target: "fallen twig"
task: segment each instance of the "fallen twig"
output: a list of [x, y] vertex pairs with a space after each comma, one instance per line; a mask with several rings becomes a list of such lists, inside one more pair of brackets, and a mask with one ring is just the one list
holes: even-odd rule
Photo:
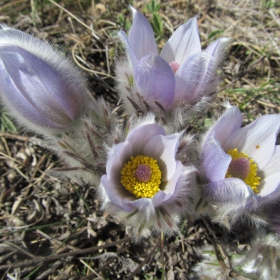
[[47, 262], [68, 257], [82, 254], [86, 254], [92, 252], [102, 249], [117, 245], [118, 244], [126, 242], [130, 240], [130, 236], [115, 242], [105, 244], [100, 246], [96, 246], [84, 249], [77, 250], [70, 252], [44, 257], [40, 256], [36, 256], [35, 255], [33, 259], [27, 261], [17, 262], [12, 265], [1, 265], [0, 267], [0, 271], [6, 270], [11, 268], [24, 267], [33, 265], [38, 264], [42, 262]]

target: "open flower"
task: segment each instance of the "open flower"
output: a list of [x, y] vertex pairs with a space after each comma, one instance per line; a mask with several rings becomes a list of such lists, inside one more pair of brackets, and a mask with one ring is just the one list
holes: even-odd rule
[[[130, 74], [127, 65], [118, 68], [117, 75], [118, 73], [120, 82], [119, 89], [125, 102], [128, 98], [137, 103], [137, 99], [133, 100], [133, 94], [140, 93], [145, 102], [152, 108], [155, 103], [160, 104], [166, 111], [179, 103], [192, 105], [197, 103], [204, 97], [211, 96], [215, 91], [217, 83], [216, 71], [223, 57], [230, 40], [227, 38], [222, 38], [211, 43], [205, 51], [201, 51], [197, 22], [196, 18], [193, 18], [178, 28], [170, 38], [162, 50], [159, 56], [153, 31], [151, 26], [143, 15], [132, 7], [133, 15], [133, 22], [128, 39], [123, 31], [119, 33], [126, 47], [128, 58], [132, 67]], [[124, 77], [121, 77], [121, 72], [125, 72]]]
[[146, 120], [135, 128], [130, 131], [125, 141], [114, 146], [110, 151], [106, 167], [106, 174], [102, 176], [101, 180], [100, 191], [103, 195], [104, 207], [107, 211], [123, 220], [127, 225], [132, 225], [133, 233], [135, 237], [146, 235], [150, 228], [159, 231], [171, 233], [177, 229], [177, 224], [182, 212], [182, 207], [186, 204], [189, 193], [189, 187], [190, 183], [194, 184], [194, 168], [185, 166], [178, 160], [176, 160], [176, 156], [180, 139], [180, 134], [165, 135], [164, 129], [152, 120]]
[[202, 154], [202, 164], [207, 182], [202, 188], [204, 197], [211, 205], [215, 206], [217, 218], [220, 219], [228, 215], [232, 219], [255, 209], [260, 205], [264, 205], [277, 200], [280, 196], [280, 147], [275, 145], [277, 136], [280, 126], [280, 115], [266, 115], [259, 118], [252, 123], [244, 127], [240, 128], [242, 123], [242, 116], [240, 111], [235, 107], [230, 107], [224, 114], [208, 132], [203, 143]]
[[69, 128], [77, 120], [85, 110], [85, 97], [86, 89], [84, 85], [83, 78], [71, 63], [61, 54], [53, 50], [51, 46], [21, 31], [2, 26], [0, 33], [0, 97], [6, 108], [12, 116], [16, 119], [18, 123], [30, 129], [40, 132], [58, 132]]

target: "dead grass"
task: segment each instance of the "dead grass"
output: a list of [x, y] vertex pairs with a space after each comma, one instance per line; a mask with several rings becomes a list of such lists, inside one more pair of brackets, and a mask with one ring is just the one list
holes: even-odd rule
[[[193, 222], [182, 221], [182, 234], [171, 238], [165, 238], [163, 246], [159, 238], [153, 237], [138, 244], [134, 244], [126, 237], [124, 228], [110, 217], [105, 216], [99, 210], [99, 203], [96, 199], [94, 186], [79, 186], [50, 177], [45, 171], [59, 165], [57, 158], [46, 151], [29, 143], [29, 135], [22, 136], [15, 134], [15, 127], [1, 114], [0, 153], [0, 193], [0, 271], [5, 279], [160, 279], [164, 272], [166, 279], [191, 279], [189, 275], [192, 265], [198, 260], [194, 248], [208, 242], [213, 242], [211, 233], [201, 221]], [[201, 40], [204, 47], [220, 36], [227, 36], [233, 38], [228, 60], [223, 68], [221, 87], [217, 101], [204, 123], [209, 123], [211, 117], [220, 113], [220, 103], [228, 101], [239, 106], [243, 113], [245, 123], [252, 121], [258, 116], [270, 113], [279, 113], [280, 107], [279, 95], [280, 83], [280, 6], [277, 1], [269, 0], [258, 1], [254, 0], [240, 1], [229, 0], [189, 1], [161, 1], [159, 12], [163, 19], [164, 32], [158, 42], [161, 47], [174, 30], [189, 18], [198, 15], [200, 28]], [[0, 6], [0, 21], [8, 25], [34, 35], [44, 40], [49, 40], [67, 52], [84, 71], [90, 89], [94, 96], [103, 95], [109, 103], [115, 104], [118, 100], [114, 88], [114, 62], [124, 53], [116, 34], [120, 28], [128, 28], [131, 21], [130, 13], [127, 2], [114, 0], [94, 2], [84, 0], [59, 1], [19, 0], [5, 1]], [[212, 229], [220, 241], [230, 245], [231, 250], [236, 250], [238, 239], [245, 241], [249, 234], [244, 233], [244, 228], [230, 235], [211, 223]], [[147, 1], [130, 1], [132, 5], [145, 12]], [[152, 21], [151, 14], [146, 14]]]

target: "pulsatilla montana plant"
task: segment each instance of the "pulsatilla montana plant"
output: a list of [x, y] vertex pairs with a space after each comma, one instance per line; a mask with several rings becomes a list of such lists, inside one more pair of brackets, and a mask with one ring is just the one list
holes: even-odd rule
[[[107, 104], [102, 97], [97, 100], [89, 96], [83, 77], [71, 62], [50, 45], [20, 31], [3, 26], [0, 32], [0, 93], [3, 106], [20, 126], [43, 136], [43, 145], [54, 152], [65, 162], [66, 166], [52, 170], [52, 174], [95, 186], [103, 209], [123, 222], [136, 240], [153, 232], [172, 234], [178, 231], [178, 224], [185, 215], [204, 215], [227, 227], [239, 219], [258, 217], [257, 222], [278, 221], [269, 208], [272, 203], [279, 199], [280, 165], [280, 150], [276, 143], [280, 122], [279, 115], [262, 116], [247, 126], [241, 128], [242, 116], [238, 108], [228, 106], [227, 110], [198, 142], [200, 135], [190, 135], [184, 129], [198, 113], [202, 114], [214, 100], [218, 78], [216, 71], [220, 66], [230, 42], [230, 38], [221, 38], [211, 43], [205, 50], [201, 49], [196, 17], [178, 27], [159, 54], [151, 26], [143, 15], [132, 7], [133, 23], [128, 36], [121, 30], [119, 34], [125, 46], [126, 58], [117, 63], [116, 72], [118, 82], [117, 89], [122, 101], [122, 108], [128, 117], [125, 121], [113, 112], [117, 111]], [[262, 212], [264, 206], [268, 219]]]

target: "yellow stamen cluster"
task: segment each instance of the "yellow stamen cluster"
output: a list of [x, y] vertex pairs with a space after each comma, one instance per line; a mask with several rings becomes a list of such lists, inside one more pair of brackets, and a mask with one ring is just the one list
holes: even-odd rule
[[[250, 186], [255, 193], [259, 193], [259, 191], [258, 187], [260, 183], [261, 177], [257, 177], [258, 167], [257, 165], [252, 158], [248, 158], [248, 155], [242, 152], [239, 152], [237, 148], [234, 149], [230, 149], [228, 152], [228, 154], [232, 157], [232, 161], [233, 160], [240, 158], [245, 158], [249, 160], [250, 165], [248, 173], [244, 181], [248, 186]], [[233, 176], [229, 173], [229, 169], [226, 174], [226, 178], [230, 178]]]
[[[129, 161], [125, 164], [121, 171], [121, 183], [124, 187], [126, 189], [130, 192], [134, 194], [138, 198], [152, 198], [160, 189], [159, 187], [161, 183], [161, 172], [157, 163], [157, 160], [147, 156], [137, 155], [139, 156], [133, 157], [131, 156]], [[150, 179], [146, 182], [140, 181], [136, 178], [135, 173], [139, 165], [144, 165], [150, 168], [151, 172]]]

